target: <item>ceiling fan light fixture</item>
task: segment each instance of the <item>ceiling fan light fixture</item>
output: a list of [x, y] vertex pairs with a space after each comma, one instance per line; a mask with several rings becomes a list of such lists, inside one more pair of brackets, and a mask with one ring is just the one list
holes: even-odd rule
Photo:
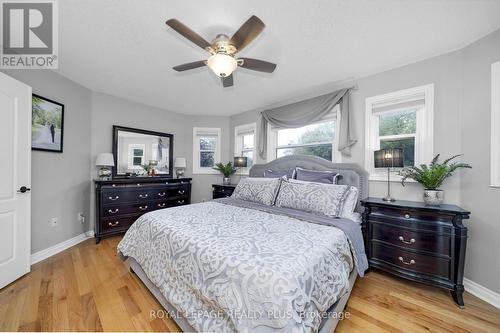
[[238, 65], [236, 59], [232, 56], [227, 54], [219, 53], [213, 55], [209, 57], [207, 61], [207, 65], [217, 76], [222, 77], [226, 77], [231, 75], [233, 71], [237, 68]]

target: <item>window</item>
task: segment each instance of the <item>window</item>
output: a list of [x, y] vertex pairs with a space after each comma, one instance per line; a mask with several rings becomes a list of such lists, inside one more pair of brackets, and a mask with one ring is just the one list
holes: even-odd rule
[[[365, 166], [370, 172], [370, 180], [383, 180], [387, 179], [386, 170], [378, 170], [373, 167], [373, 153], [377, 150], [387, 148], [403, 148], [404, 166], [411, 166], [430, 162], [433, 156], [433, 115], [434, 85], [428, 85], [367, 98], [366, 103], [366, 123]], [[399, 181], [398, 177], [393, 177], [395, 181]]]
[[268, 131], [269, 135], [268, 140], [268, 161], [273, 159], [289, 155], [312, 155], [320, 157], [330, 161], [340, 162], [340, 154], [338, 151], [338, 127], [340, 120], [338, 105], [331, 114], [319, 121], [299, 128], [287, 129], [275, 129], [270, 127]]
[[220, 144], [221, 128], [193, 128], [193, 174], [207, 174], [218, 173], [213, 168], [216, 163], [220, 162]]
[[139, 144], [131, 144], [130, 146], [129, 144], [128, 163], [128, 169], [131, 170], [139, 170], [143, 169], [145, 154], [145, 145]]
[[247, 168], [243, 168], [240, 172], [244, 174], [248, 174], [249, 169], [253, 164], [255, 160], [256, 154], [256, 123], [247, 124], [235, 127], [235, 148], [234, 152], [235, 156], [240, 156], [247, 157]]

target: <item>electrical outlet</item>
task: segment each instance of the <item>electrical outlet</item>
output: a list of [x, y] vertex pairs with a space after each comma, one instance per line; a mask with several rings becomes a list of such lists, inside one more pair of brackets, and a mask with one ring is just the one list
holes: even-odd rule
[[85, 217], [83, 213], [84, 212], [79, 212], [77, 215], [77, 221], [81, 222], [82, 224], [85, 223]]
[[58, 226], [58, 219], [57, 217], [53, 217], [51, 220], [51, 226], [54, 227]]

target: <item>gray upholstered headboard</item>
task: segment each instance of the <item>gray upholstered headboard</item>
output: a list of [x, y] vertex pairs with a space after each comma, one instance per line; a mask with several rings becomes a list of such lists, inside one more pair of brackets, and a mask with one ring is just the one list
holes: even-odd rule
[[[368, 172], [356, 164], [346, 163], [332, 163], [324, 159], [315, 156], [299, 155], [292, 155], [279, 158], [265, 164], [257, 164], [252, 166], [249, 172], [249, 177], [264, 177], [265, 170], [282, 171], [292, 170], [296, 167], [312, 170], [332, 170], [340, 173], [343, 177], [339, 180], [339, 184], [352, 185], [359, 189], [359, 200], [368, 197]], [[360, 206], [358, 203], [357, 211], [360, 211]]]

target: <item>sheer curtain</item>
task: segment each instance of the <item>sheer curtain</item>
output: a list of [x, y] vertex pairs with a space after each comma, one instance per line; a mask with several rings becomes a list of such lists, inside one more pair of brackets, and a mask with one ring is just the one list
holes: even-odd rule
[[350, 92], [351, 88], [347, 88], [323, 95], [291, 104], [267, 110], [261, 112], [259, 119], [258, 151], [261, 158], [266, 158], [267, 136], [267, 129], [269, 124], [276, 128], [298, 128], [320, 120], [330, 112], [338, 103], [340, 106], [341, 120], [339, 138], [339, 151], [350, 157], [350, 147], [356, 143], [356, 140], [351, 137], [351, 123], [349, 106]]

